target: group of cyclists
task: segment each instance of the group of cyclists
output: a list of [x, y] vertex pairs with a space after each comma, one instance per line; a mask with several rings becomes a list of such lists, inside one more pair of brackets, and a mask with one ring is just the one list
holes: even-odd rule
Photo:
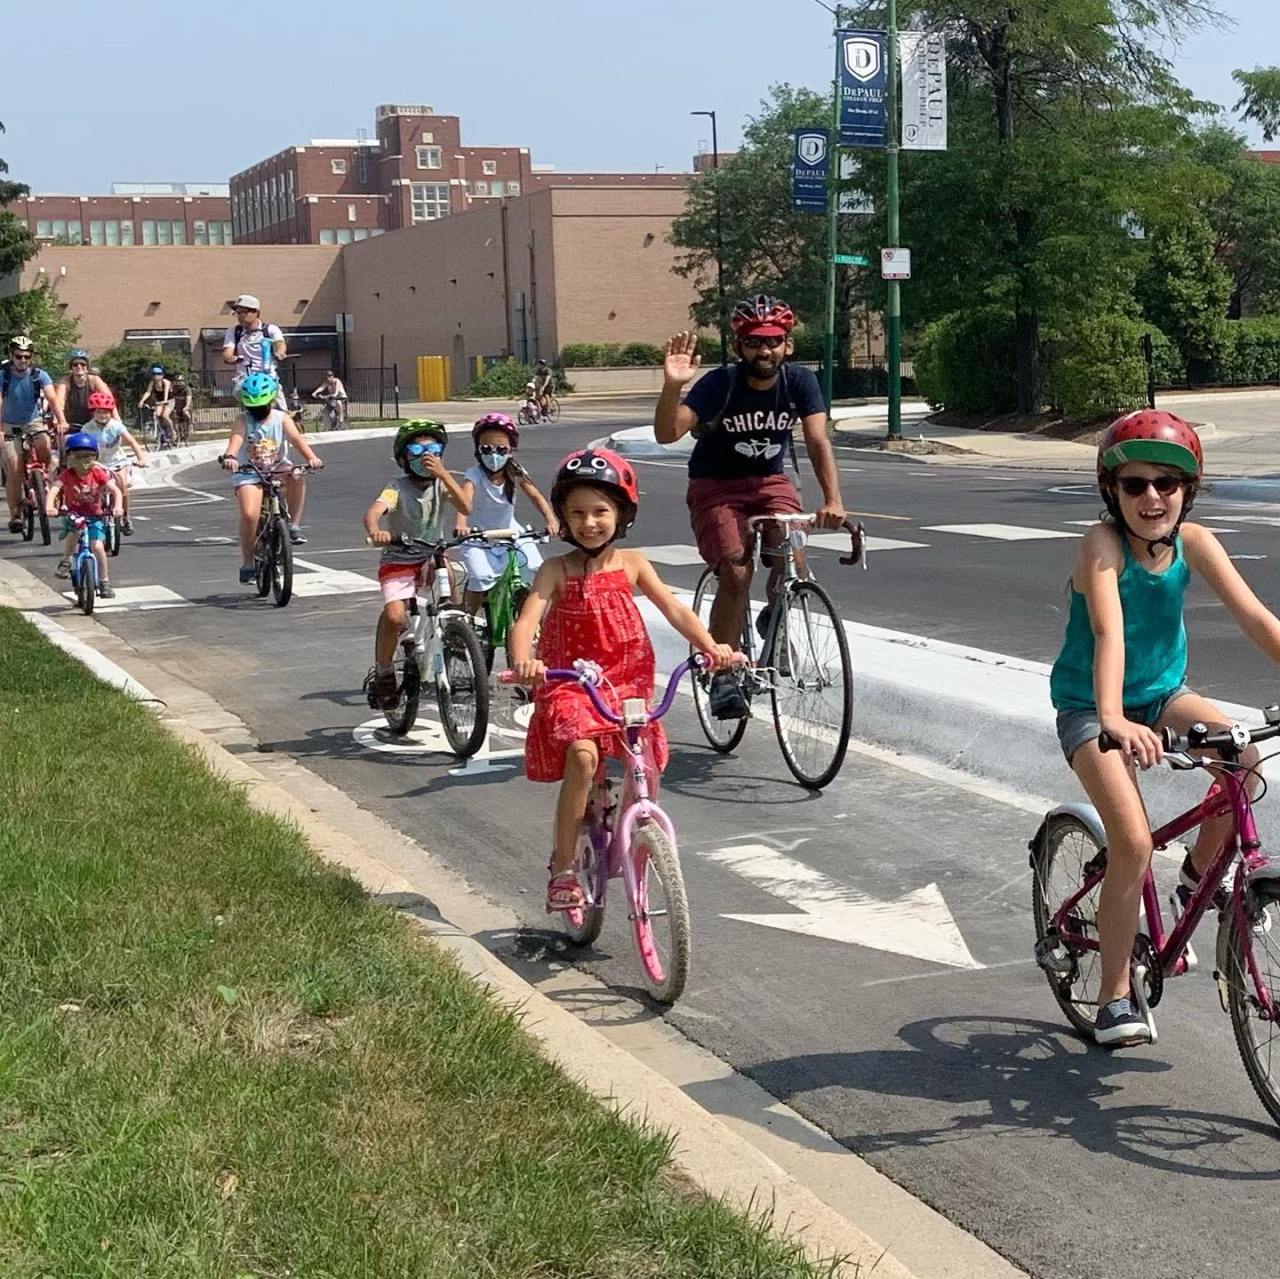
[[[719, 581], [707, 624], [676, 600], [641, 553], [620, 547], [639, 514], [640, 494], [633, 466], [606, 448], [575, 449], [559, 464], [545, 498], [518, 461], [519, 428], [506, 413], [484, 414], [471, 430], [473, 465], [457, 480], [444, 463], [449, 433], [437, 420], [414, 420], [399, 427], [390, 450], [398, 471], [364, 514], [364, 534], [383, 551], [378, 574], [383, 600], [368, 688], [371, 706], [396, 697], [391, 662], [412, 601], [445, 533], [480, 523], [518, 533], [515, 504], [523, 495], [569, 550], [540, 562], [531, 546], [525, 560], [530, 590], [509, 638], [507, 659], [518, 678], [536, 687], [525, 761], [529, 779], [560, 782], [546, 910], [579, 911], [585, 894], [574, 863], [577, 834], [602, 755], [617, 754], [617, 736], [576, 684], [540, 682], [548, 666], [588, 659], [619, 699], [654, 696], [654, 654], [632, 596], [643, 593], [714, 669], [709, 701], [714, 716], [736, 720], [749, 712], [733, 667], [750, 597], [755, 553], [769, 571], [762, 631], [777, 593], [784, 527], [755, 521], [802, 511], [800, 494], [785, 470], [799, 432], [821, 494], [811, 525], [833, 530], [847, 521], [823, 398], [813, 372], [789, 362], [795, 316], [786, 304], [761, 294], [737, 304], [731, 315], [736, 363], [701, 375], [695, 335], [679, 332], [666, 343], [655, 438], [667, 444], [693, 432], [686, 503], [698, 550]], [[1129, 985], [1140, 893], [1153, 846], [1134, 771], [1160, 762], [1163, 729], [1226, 723], [1221, 710], [1188, 687], [1183, 601], [1190, 573], [1200, 573], [1258, 647], [1280, 664], [1280, 621], [1254, 595], [1211, 530], [1186, 521], [1203, 478], [1203, 456], [1195, 430], [1173, 414], [1150, 409], [1124, 415], [1101, 437], [1096, 476], [1105, 512], [1082, 538], [1070, 575], [1069, 620], [1050, 684], [1062, 750], [1105, 823], [1110, 861], [1097, 912], [1103, 980], [1093, 1035], [1110, 1048], [1146, 1042], [1151, 1036]], [[244, 411], [223, 450], [222, 464], [236, 475], [242, 583], [253, 579], [253, 538], [265, 469], [287, 466], [293, 539], [300, 542], [305, 486], [290, 449], [313, 469], [323, 464], [289, 417], [277, 373], [285, 342], [277, 326], [262, 323], [257, 298], [242, 294], [223, 346]], [[4, 373], [3, 414], [11, 532], [16, 530], [13, 447], [44, 405], [71, 452], [94, 446], [62, 488], [75, 488], [92, 469], [98, 442], [80, 432], [86, 410], [102, 431], [111, 422], [102, 386], [79, 351], [59, 386], [33, 365], [31, 342], [15, 337]], [[1225, 818], [1206, 820], [1182, 867], [1180, 891], [1189, 896], [1222, 842]], [[496, 562], [479, 547], [465, 564], [465, 604], [473, 613], [494, 581]], [[1280, 877], [1280, 866], [1251, 862], [1250, 879]], [[172, 389], [160, 370], [152, 402], [167, 401]], [[665, 765], [666, 739], [654, 733], [654, 764]], [[114, 441], [145, 465], [142, 451], [128, 436]], [[317, 392], [337, 397], [342, 384], [330, 376]], [[1245, 767], [1256, 768], [1256, 751], [1240, 756]]]

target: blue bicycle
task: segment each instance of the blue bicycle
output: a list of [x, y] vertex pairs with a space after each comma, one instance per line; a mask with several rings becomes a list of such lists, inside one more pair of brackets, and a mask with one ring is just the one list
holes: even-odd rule
[[90, 545], [89, 530], [91, 521], [88, 517], [76, 515], [67, 516], [77, 530], [77, 544], [70, 561], [70, 578], [78, 606], [87, 617], [93, 613], [98, 590], [98, 565]]

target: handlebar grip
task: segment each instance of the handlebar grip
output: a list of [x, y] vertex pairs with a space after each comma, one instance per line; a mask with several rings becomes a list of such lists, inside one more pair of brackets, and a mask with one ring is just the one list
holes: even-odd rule
[[1102, 731], [1097, 739], [1100, 752], [1106, 753], [1120, 749], [1120, 745], [1107, 731]]
[[[1180, 737], [1173, 728], [1165, 726], [1160, 732], [1163, 749], [1167, 752], [1177, 751], [1180, 747]], [[1099, 736], [1098, 741], [1099, 750], [1104, 753], [1121, 749], [1120, 743], [1104, 730]]]
[[521, 682], [514, 671], [508, 670], [499, 673], [497, 681], [501, 684], [516, 684]]

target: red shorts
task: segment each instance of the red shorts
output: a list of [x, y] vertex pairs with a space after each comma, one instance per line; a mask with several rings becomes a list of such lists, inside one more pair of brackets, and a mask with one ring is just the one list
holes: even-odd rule
[[705, 562], [717, 570], [725, 563], [743, 563], [747, 561], [749, 540], [747, 522], [750, 517], [774, 513], [800, 513], [802, 509], [796, 488], [784, 473], [730, 480], [699, 478], [689, 480], [687, 502], [698, 550]]

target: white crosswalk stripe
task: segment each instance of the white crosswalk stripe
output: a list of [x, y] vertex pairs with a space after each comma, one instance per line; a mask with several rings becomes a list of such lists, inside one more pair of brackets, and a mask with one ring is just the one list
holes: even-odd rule
[[[110, 599], [97, 599], [94, 611], [115, 612], [151, 611], [192, 606], [192, 602], [166, 587], [158, 585], [115, 587], [115, 597]], [[63, 597], [75, 604], [75, 594], [71, 591], [62, 591]]]
[[998, 523], [974, 523], [925, 526], [922, 531], [940, 532], [1010, 541], [1079, 538], [1081, 534], [1055, 529], [1046, 529]]

